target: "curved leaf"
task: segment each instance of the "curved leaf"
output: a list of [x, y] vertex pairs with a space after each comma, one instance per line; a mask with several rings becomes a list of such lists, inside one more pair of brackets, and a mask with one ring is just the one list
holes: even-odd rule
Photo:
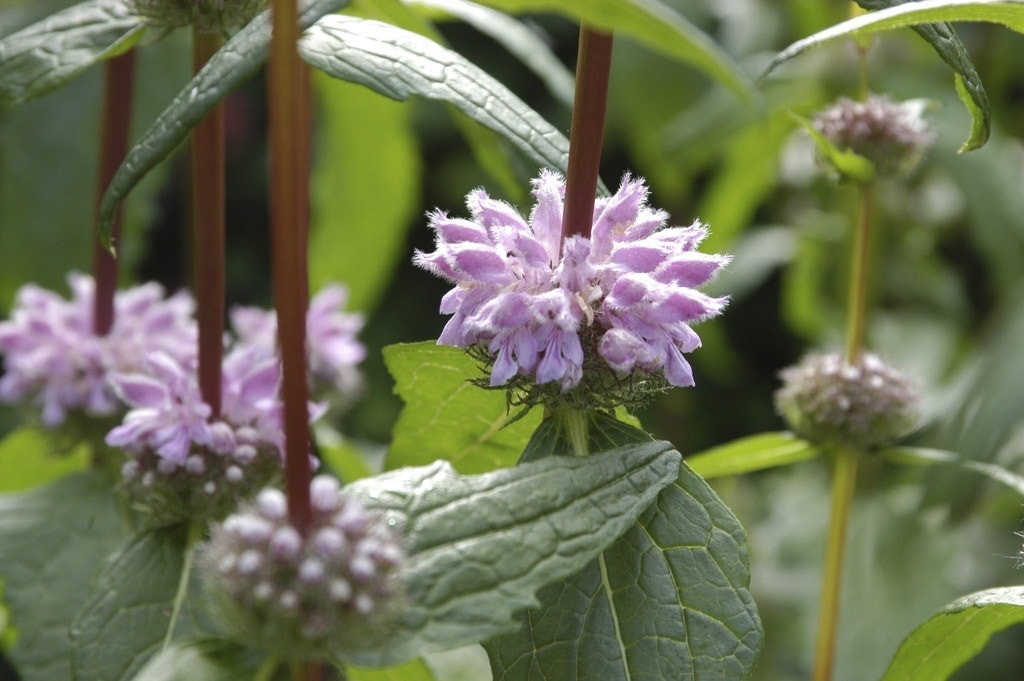
[[9, 36], [0, 41], [0, 103], [16, 104], [55, 89], [98, 61], [125, 51], [137, 42], [145, 31], [145, 26], [140, 18], [132, 14], [124, 0], [88, 0], [56, 13], [39, 22]]
[[880, 455], [895, 463], [904, 464], [952, 464], [984, 475], [995, 481], [1008, 487], [1024, 498], [1024, 477], [997, 464], [968, 459], [956, 453], [943, 450], [912, 447], [893, 447], [880, 451]]
[[[269, 51], [271, 24], [269, 12], [264, 12], [255, 18], [229, 40], [204, 66], [177, 96], [132, 148], [113, 178], [100, 203], [98, 219], [99, 238], [104, 245], [111, 247], [111, 227], [116, 207], [149, 170], [171, 153], [212, 108], [243, 80], [255, 72], [265, 60]], [[307, 0], [302, 6], [299, 18], [300, 26], [307, 27], [323, 15], [345, 6], [351, 0]]]
[[818, 456], [821, 452], [814, 445], [788, 432], [755, 434], [687, 457], [686, 462], [693, 470], [706, 479], [748, 473], [798, 463]]
[[321, 19], [302, 36], [299, 43], [300, 54], [307, 63], [337, 78], [363, 84], [381, 94], [396, 99], [404, 99], [413, 94], [451, 103], [466, 115], [496, 132], [542, 166], [565, 170], [568, 156], [568, 139], [495, 79], [458, 54], [422, 36], [382, 22], [332, 14]]
[[978, 592], [956, 600], [916, 629], [900, 646], [882, 681], [943, 681], [982, 650], [992, 635], [1012, 625], [1024, 622], [1024, 587], [1005, 587]]
[[469, 644], [516, 629], [513, 613], [537, 605], [537, 590], [580, 569], [630, 527], [664, 487], [674, 481], [682, 457], [665, 442], [651, 442], [581, 458], [555, 457], [478, 476], [458, 477], [448, 463], [439, 462], [427, 467], [402, 469], [353, 483], [346, 487], [369, 507], [383, 512], [404, 534], [409, 555], [398, 574], [406, 586], [407, 605], [390, 637], [378, 651], [359, 649], [337, 651], [337, 657], [361, 666], [378, 666], [397, 663], [433, 651]]

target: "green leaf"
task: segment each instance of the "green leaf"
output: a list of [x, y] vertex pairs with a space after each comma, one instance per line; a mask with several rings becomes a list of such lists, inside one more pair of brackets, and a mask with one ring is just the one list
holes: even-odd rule
[[69, 626], [85, 599], [97, 565], [113, 550], [121, 536], [121, 520], [108, 478], [95, 470], [74, 475], [26, 493], [0, 496], [0, 577], [4, 584], [4, 596], [19, 636], [8, 657], [18, 666], [23, 681], [48, 681], [71, 678], [71, 655], [68, 634]]
[[255, 678], [259, 662], [250, 650], [235, 642], [217, 638], [204, 638], [185, 641], [176, 641], [150, 659], [148, 663], [133, 677], [127, 677], [134, 681], [250, 681]]
[[879, 454], [894, 463], [903, 464], [952, 464], [981, 474], [1012, 489], [1020, 496], [1024, 498], [1024, 477], [997, 464], [972, 460], [953, 452], [935, 449], [911, 447], [892, 447], [880, 451]]
[[[175, 599], [181, 578], [187, 541], [187, 527], [182, 524], [141, 532], [125, 540], [120, 549], [111, 556], [91, 589], [88, 599], [71, 627], [74, 679], [82, 681], [129, 681], [150, 658], [159, 651], [168, 634]], [[191, 622], [178, 620], [184, 626], [175, 628], [190, 633]]]
[[802, 126], [814, 142], [818, 152], [830, 165], [841, 178], [847, 179], [860, 183], [869, 183], [874, 179], [876, 172], [874, 165], [870, 160], [848, 149], [839, 149], [806, 119], [795, 114], [790, 115]]
[[337, 656], [359, 666], [381, 666], [415, 658], [425, 653], [465, 645], [514, 630], [513, 612], [537, 605], [536, 590], [579, 570], [626, 530], [676, 476], [681, 457], [667, 442], [650, 442], [582, 458], [554, 457], [482, 475], [459, 477], [445, 461], [418, 468], [407, 468], [352, 483], [347, 488], [368, 507], [383, 512], [405, 536], [408, 557], [399, 569], [399, 578], [406, 586], [406, 606], [389, 640], [382, 640], [380, 650], [354, 649], [337, 651]]
[[404, 99], [413, 94], [451, 103], [466, 115], [499, 134], [540, 165], [565, 171], [567, 161], [568, 139], [495, 79], [458, 54], [422, 36], [382, 22], [339, 15], [331, 15], [323, 18], [302, 36], [299, 45], [300, 55], [311, 65], [337, 78], [363, 84], [381, 94], [396, 99]]
[[131, 13], [127, 3], [122, 0], [89, 0], [72, 6], [3, 39], [0, 43], [0, 104], [16, 104], [41, 95], [62, 85], [96, 62], [130, 49], [145, 32], [145, 24]]
[[350, 294], [348, 304], [351, 309], [369, 311], [373, 309], [391, 278], [395, 266], [405, 254], [406, 233], [419, 209], [421, 165], [409, 107], [381, 97], [361, 87], [328, 79], [321, 74], [314, 74], [321, 122], [318, 128], [316, 161], [313, 170], [309, 269], [312, 289], [316, 290], [333, 281], [345, 282]]
[[686, 463], [697, 473], [706, 479], [743, 474], [797, 463], [819, 456], [821, 452], [812, 444], [788, 432], [755, 434], [687, 457]]
[[53, 444], [52, 435], [32, 426], [23, 426], [9, 433], [0, 442], [0, 492], [20, 491], [53, 481], [66, 475], [86, 469], [89, 464], [89, 455], [86, 446], [80, 446], [65, 454], [52, 454]]
[[[98, 219], [99, 236], [104, 245], [111, 246], [110, 235], [114, 213], [118, 205], [150, 169], [173, 152], [210, 110], [241, 82], [255, 72], [267, 58], [271, 29], [269, 10], [259, 15], [230, 39], [203, 67], [176, 97], [130, 150], [124, 162], [115, 174], [100, 203]], [[302, 5], [299, 17], [300, 26], [305, 28], [325, 14], [345, 6], [349, 0], [308, 0]]]
[[541, 417], [535, 410], [515, 422], [507, 406], [504, 390], [483, 390], [468, 380], [481, 374], [477, 363], [462, 350], [429, 342], [387, 346], [383, 351], [385, 363], [396, 382], [395, 392], [407, 403], [394, 428], [393, 441], [386, 460], [386, 468], [428, 464], [439, 459], [448, 460], [461, 474], [479, 473], [515, 464]]
[[649, 434], [633, 425], [625, 423], [611, 414], [597, 411], [584, 412], [568, 410], [551, 414], [544, 418], [530, 439], [519, 461], [521, 464], [551, 456], [563, 456], [567, 455], [584, 456], [629, 444], [648, 442], [653, 439]]
[[435, 681], [435, 677], [428, 666], [420, 658], [396, 666], [380, 668], [365, 668], [349, 666], [345, 667], [346, 679], [350, 681]]
[[657, 0], [481, 0], [481, 4], [512, 13], [552, 11], [567, 15], [596, 28], [626, 35], [698, 69], [717, 82], [729, 88], [747, 102], [754, 102], [757, 97], [753, 84], [740, 65], [709, 36], [701, 31], [672, 8]]
[[676, 484], [668, 486], [632, 528], [578, 574], [548, 587], [539, 594], [542, 606], [527, 613], [518, 633], [485, 643], [496, 681], [543, 678], [565, 680], [599, 679], [606, 681], [637, 679], [741, 679], [749, 677], [764, 636], [750, 592], [745, 533], [733, 515], [701, 478], [683, 464]]
[[982, 650], [992, 635], [1012, 625], [1024, 622], [1024, 587], [1004, 587], [978, 592], [961, 598], [948, 605], [938, 614], [929, 619], [911, 634], [900, 646], [882, 681], [943, 681]]
[[[974, 21], [998, 23], [1018, 32], [1024, 32], [1024, 4], [1019, 0], [994, 1], [990, 0], [924, 0], [899, 5], [862, 15], [840, 23], [793, 43], [775, 56], [761, 76], [762, 80], [778, 66], [812, 48], [843, 38], [911, 26], [935, 48], [941, 58], [952, 67], [957, 75], [957, 89], [972, 115], [972, 132], [960, 151], [968, 151], [982, 146], [988, 138], [990, 123], [989, 103], [976, 71], [959, 39], [950, 26], [941, 22]], [[884, 5], [880, 2], [861, 2], [862, 5]]]

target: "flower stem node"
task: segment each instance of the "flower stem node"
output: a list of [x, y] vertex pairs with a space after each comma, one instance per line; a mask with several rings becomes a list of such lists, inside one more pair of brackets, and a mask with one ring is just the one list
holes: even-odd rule
[[311, 483], [313, 521], [302, 535], [287, 518], [285, 496], [273, 487], [260, 492], [254, 504], [248, 504], [213, 528], [210, 539], [199, 549], [198, 565], [222, 621], [237, 638], [294, 659], [328, 656], [331, 650], [363, 641], [370, 647], [391, 621], [399, 605], [401, 590], [393, 574], [405, 555], [398, 538], [382, 518], [367, 511], [357, 500], [350, 498], [331, 476], [316, 476]]
[[138, 16], [155, 25], [171, 28], [193, 26], [201, 32], [212, 32], [233, 33], [246, 24], [257, 14], [266, 8], [268, 0], [129, 0], [130, 9]]
[[858, 362], [850, 363], [837, 354], [809, 354], [796, 365], [785, 369], [780, 374], [784, 385], [775, 394], [776, 407], [793, 431], [813, 442], [831, 445], [844, 445], [863, 452], [892, 443], [913, 431], [919, 421], [919, 400], [911, 380], [873, 354], [864, 353]]

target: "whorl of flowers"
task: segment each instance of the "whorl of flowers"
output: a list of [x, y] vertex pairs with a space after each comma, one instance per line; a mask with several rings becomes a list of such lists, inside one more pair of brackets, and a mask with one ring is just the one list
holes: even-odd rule
[[173, 28], [192, 26], [203, 32], [230, 32], [242, 27], [267, 6], [267, 0], [128, 0], [131, 12], [155, 25]]
[[332, 476], [317, 476], [311, 483], [312, 522], [306, 533], [301, 533], [289, 522], [285, 496], [275, 488], [261, 491], [254, 504], [246, 505], [212, 529], [211, 538], [200, 548], [198, 566], [222, 620], [241, 639], [294, 658], [319, 656], [339, 646], [372, 646], [399, 606], [401, 592], [393, 573], [405, 556], [398, 538], [382, 518], [367, 511], [356, 499], [348, 497]]
[[194, 367], [184, 366], [161, 352], [150, 355], [146, 372], [116, 376], [115, 383], [123, 400], [132, 406], [121, 425], [108, 432], [106, 444], [123, 449], [128, 458], [122, 469], [124, 485], [135, 505], [159, 521], [222, 517], [239, 499], [250, 496], [276, 478], [282, 471], [283, 443], [282, 406], [278, 397], [279, 365], [277, 358], [264, 356], [257, 350], [240, 345], [225, 358], [222, 373], [222, 412], [215, 418], [201, 396]]
[[620, 381], [656, 376], [675, 386], [693, 386], [693, 375], [684, 355], [700, 346], [700, 340], [690, 325], [721, 313], [727, 301], [697, 291], [729, 260], [729, 256], [700, 253], [696, 249], [709, 231], [698, 221], [687, 227], [666, 227], [667, 213], [647, 206], [648, 191], [643, 181], [626, 176], [614, 196], [597, 198], [590, 238], [576, 234], [562, 241], [561, 228], [565, 189], [564, 179], [555, 172], [543, 171], [533, 183], [534, 206], [528, 220], [508, 203], [490, 198], [481, 188], [466, 197], [471, 219], [453, 218], [438, 210], [430, 215], [429, 224], [436, 234], [436, 251], [415, 253], [415, 264], [456, 284], [441, 300], [440, 312], [452, 315], [438, 340], [440, 344], [479, 349], [490, 364], [490, 385], [504, 385], [515, 377], [526, 377], [537, 384], [554, 384], [563, 395], [588, 378], [585, 374], [604, 373]]
[[[356, 366], [366, 358], [366, 350], [356, 337], [365, 322], [361, 314], [342, 312], [349, 295], [344, 285], [332, 284], [325, 287], [311, 299], [307, 316], [307, 343], [309, 355], [309, 369], [314, 388], [319, 388], [318, 393], [337, 403], [344, 404], [356, 396], [363, 382]], [[253, 307], [236, 307], [231, 312], [232, 327], [241, 344], [257, 349], [268, 355], [274, 355], [277, 342], [277, 321], [275, 312]]]
[[0, 322], [0, 351], [4, 356], [5, 373], [0, 380], [0, 401], [27, 405], [40, 410], [42, 425], [52, 428], [61, 425], [71, 414], [80, 413], [89, 417], [111, 416], [124, 409], [111, 380], [112, 375], [142, 370], [148, 352], [161, 352], [182, 363], [193, 362], [196, 351], [196, 327], [193, 318], [194, 302], [185, 291], [166, 298], [162, 286], [150, 283], [116, 293], [114, 300], [114, 323], [108, 334], [99, 337], [93, 330], [94, 280], [89, 276], [73, 272], [67, 277], [72, 296], [70, 300], [32, 284], [25, 285], [19, 291], [9, 321]]
[[842, 98], [817, 114], [811, 124], [840, 150], [849, 150], [870, 160], [879, 174], [890, 175], [910, 171], [935, 139], [935, 134], [923, 116], [925, 100], [913, 100], [897, 103], [885, 95], [870, 94], [863, 102]]
[[810, 354], [797, 364], [779, 372], [784, 384], [775, 394], [776, 407], [794, 432], [814, 442], [846, 445], [863, 451], [886, 445], [908, 434], [916, 427], [919, 418], [918, 399], [915, 387], [908, 378], [873, 354], [864, 353], [856, 364], [851, 364], [838, 354]]

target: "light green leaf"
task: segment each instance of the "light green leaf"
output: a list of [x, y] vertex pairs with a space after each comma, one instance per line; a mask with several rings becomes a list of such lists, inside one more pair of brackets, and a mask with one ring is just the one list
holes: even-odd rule
[[385, 363], [396, 381], [395, 391], [406, 403], [394, 430], [393, 441], [386, 460], [386, 468], [427, 464], [438, 459], [448, 460], [460, 473], [479, 473], [515, 464], [541, 419], [537, 409], [513, 423], [514, 412], [509, 412], [504, 391], [483, 389], [470, 383], [468, 379], [482, 375], [478, 366], [463, 350], [428, 342], [387, 346], [383, 351]]
[[409, 556], [399, 569], [399, 577], [406, 586], [406, 606], [389, 640], [381, 641], [380, 650], [357, 649], [336, 651], [339, 658], [361, 666], [380, 666], [408, 660], [429, 652], [473, 643], [516, 629], [513, 613], [537, 605], [536, 592], [545, 585], [578, 571], [626, 530], [676, 476], [681, 457], [667, 442], [650, 442], [582, 458], [554, 457], [482, 475], [459, 477], [445, 461], [418, 468], [406, 468], [356, 482], [346, 487], [368, 507], [384, 513], [404, 535]]
[[419, 209], [421, 165], [409, 107], [403, 106], [360, 87], [330, 79], [318, 73], [314, 75], [320, 117], [312, 182], [309, 264], [311, 287], [315, 290], [332, 281], [343, 281], [349, 289], [349, 308], [362, 311], [371, 311], [381, 296], [406, 246], [405, 235]]
[[366, 668], [349, 666], [345, 667], [347, 681], [435, 681], [435, 677], [428, 666], [420, 658], [397, 666], [378, 668]]
[[250, 681], [255, 678], [259, 660], [247, 649], [238, 643], [216, 638], [206, 638], [184, 641], [176, 641], [150, 659], [130, 681]]
[[500, 83], [457, 53], [415, 33], [382, 22], [339, 15], [324, 17], [304, 35], [299, 44], [300, 55], [311, 65], [335, 77], [364, 85], [383, 95], [397, 99], [404, 99], [413, 94], [451, 103], [466, 115], [496, 132], [541, 166], [566, 170], [569, 140]]
[[874, 165], [870, 160], [848, 149], [839, 149], [806, 119], [795, 114], [791, 114], [793, 119], [801, 125], [813, 141], [819, 154], [829, 163], [831, 167], [841, 178], [860, 183], [869, 183], [874, 179], [876, 172]]
[[[124, 162], [115, 174], [100, 203], [98, 221], [100, 240], [109, 247], [111, 226], [116, 207], [149, 170], [173, 152], [210, 110], [243, 80], [255, 72], [268, 56], [271, 30], [270, 11], [259, 15], [230, 39], [204, 66], [176, 97], [130, 150]], [[323, 15], [345, 6], [349, 0], [307, 0], [301, 7], [299, 22], [302, 27], [307, 27]]]
[[693, 679], [699, 681], [748, 678], [763, 640], [760, 621], [748, 589], [749, 575], [745, 533], [736, 519], [703, 480], [683, 464], [677, 482], [662, 491], [655, 502], [630, 530], [582, 571], [538, 593], [542, 606], [527, 613], [518, 633], [485, 643], [496, 681], [543, 678], [565, 680]]
[[35, 427], [23, 426], [7, 434], [0, 442], [0, 492], [20, 491], [53, 481], [66, 475], [86, 469], [89, 464], [88, 449], [84, 446], [76, 447], [73, 451], [59, 454], [53, 453], [53, 436]]
[[114, 549], [121, 536], [121, 521], [109, 480], [96, 470], [73, 475], [46, 486], [25, 493], [0, 496], [0, 579], [4, 584], [4, 596], [19, 637], [8, 656], [18, 667], [23, 681], [48, 681], [71, 678], [71, 653], [68, 635], [69, 626], [85, 599], [97, 565]]
[[118, 54], [132, 47], [141, 37], [145, 30], [143, 22], [131, 13], [127, 3], [122, 0], [88, 0], [52, 15], [43, 20], [5, 38], [0, 43], [0, 104], [17, 104], [55, 89], [98, 61]]
[[879, 454], [894, 463], [903, 464], [952, 464], [981, 474], [1012, 489], [1020, 496], [1024, 498], [1024, 477], [996, 464], [968, 459], [956, 453], [943, 450], [913, 447], [892, 447], [880, 451]]
[[706, 479], [743, 474], [797, 463], [819, 456], [821, 452], [814, 445], [788, 432], [754, 434], [753, 435], [686, 457], [687, 464], [697, 473]]
[[[152, 656], [159, 652], [168, 633], [175, 599], [181, 577], [187, 540], [187, 529], [183, 524], [143, 532], [125, 540], [120, 549], [110, 557], [90, 591], [88, 599], [71, 626], [73, 677], [76, 681], [129, 681]], [[190, 634], [191, 623], [185, 620], [181, 629]]]
[[595, 28], [626, 35], [698, 69], [717, 82], [729, 88], [747, 102], [755, 101], [757, 97], [753, 84], [740, 65], [709, 36], [701, 31], [672, 8], [657, 0], [481, 0], [481, 4], [512, 13], [552, 11], [572, 17]]
[[1024, 587], [1005, 587], [978, 592], [961, 598], [946, 606], [942, 611], [925, 622], [902, 643], [882, 681], [943, 681], [982, 650], [992, 635], [1012, 625], [1024, 622]]

